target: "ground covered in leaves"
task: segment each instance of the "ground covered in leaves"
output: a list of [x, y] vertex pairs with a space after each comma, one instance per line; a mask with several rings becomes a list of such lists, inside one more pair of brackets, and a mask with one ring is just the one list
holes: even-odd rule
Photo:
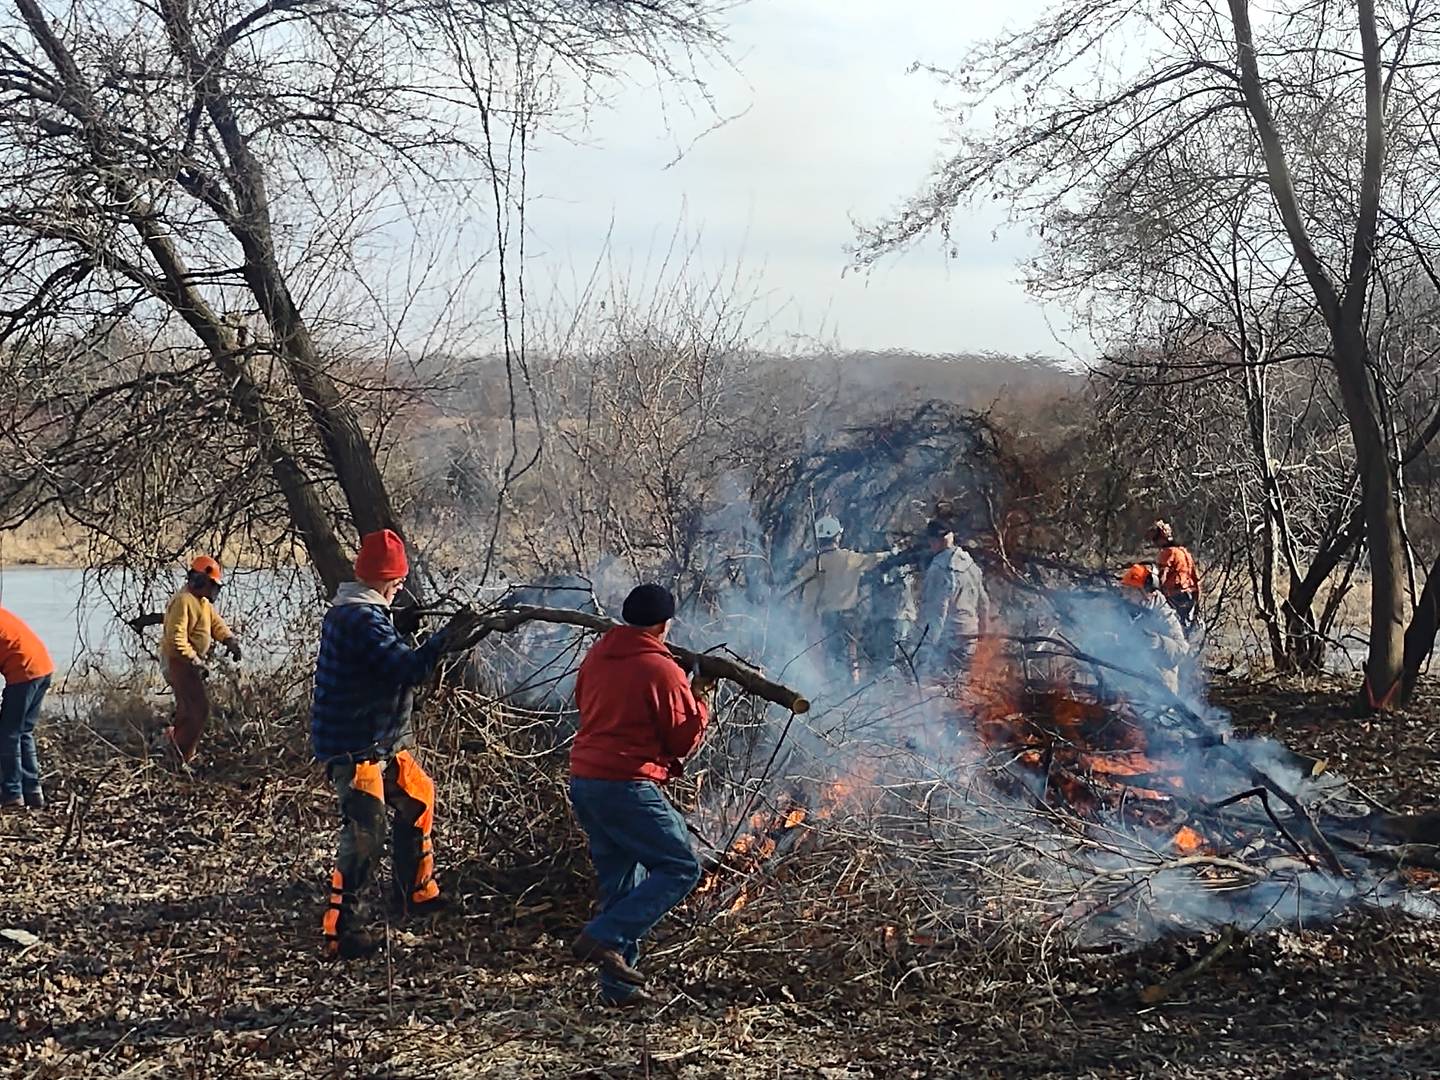
[[[1214, 939], [1161, 943], [1127, 956], [1055, 955], [1041, 971], [1020, 969], [998, 953], [937, 959], [923, 950], [889, 951], [849, 924], [849, 954], [878, 958], [858, 967], [767, 950], [747, 923], [708, 920], [691, 935], [686, 912], [674, 919], [648, 963], [665, 1006], [647, 1017], [598, 1009], [588, 973], [566, 962], [563, 945], [585, 914], [589, 892], [574, 833], [549, 798], [515, 809], [513, 793], [486, 790], [483, 774], [452, 761], [436, 770], [449, 797], [436, 834], [443, 878], [457, 906], [431, 927], [393, 927], [386, 953], [344, 966], [319, 958], [317, 928], [335, 826], [330, 794], [319, 772], [305, 762], [297, 725], [234, 719], [219, 726], [195, 775], [180, 775], [144, 755], [144, 708], [120, 716], [103, 709], [50, 725], [45, 737], [52, 809], [0, 817], [1, 929], [23, 930], [38, 940], [0, 938], [0, 1074], [22, 1077], [530, 1077], [609, 1078], [1053, 1076], [1387, 1077], [1440, 1075], [1440, 925], [1374, 913], [1242, 939], [1206, 971], [1154, 1005], [1142, 995], [1209, 951]], [[1364, 782], [1375, 797], [1401, 810], [1433, 807], [1439, 752], [1432, 699], [1412, 713], [1383, 720], [1351, 720], [1343, 686], [1231, 683], [1215, 690], [1242, 729], [1273, 735]]]

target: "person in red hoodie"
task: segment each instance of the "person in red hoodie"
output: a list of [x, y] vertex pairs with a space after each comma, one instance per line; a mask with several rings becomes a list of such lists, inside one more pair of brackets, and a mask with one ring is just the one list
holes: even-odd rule
[[692, 849], [684, 820], [661, 791], [661, 786], [681, 773], [683, 760], [698, 748], [709, 718], [707, 700], [714, 684], [697, 676], [689, 680], [664, 644], [676, 610], [673, 595], [662, 586], [646, 583], [631, 591], [621, 612], [626, 625], [609, 631], [590, 649], [579, 669], [575, 690], [581, 725], [571, 750], [570, 798], [577, 817], [586, 834], [599, 888], [599, 914], [586, 925], [571, 947], [577, 959], [599, 965], [601, 996], [610, 1005], [636, 1004], [648, 1000], [640, 989], [645, 979], [635, 967], [642, 937], [691, 892], [700, 877], [700, 864]]

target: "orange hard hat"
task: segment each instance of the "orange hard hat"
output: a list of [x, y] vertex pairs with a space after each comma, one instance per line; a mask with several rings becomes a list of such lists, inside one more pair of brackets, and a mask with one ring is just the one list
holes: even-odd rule
[[208, 555], [200, 555], [195, 558], [190, 566], [191, 572], [207, 577], [216, 584], [222, 584], [222, 568], [218, 561]]
[[1137, 563], [1131, 566], [1121, 575], [1120, 582], [1121, 586], [1145, 590], [1150, 587], [1152, 579], [1152, 570], [1144, 564]]

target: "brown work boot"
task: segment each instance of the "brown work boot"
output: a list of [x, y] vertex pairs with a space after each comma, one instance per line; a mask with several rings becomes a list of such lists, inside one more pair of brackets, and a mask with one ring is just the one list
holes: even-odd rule
[[583, 931], [571, 945], [572, 956], [581, 961], [596, 963], [600, 968], [619, 980], [635, 986], [642, 986], [646, 977], [636, 969], [630, 966], [618, 950], [599, 941]]
[[42, 791], [38, 790], [30, 792], [26, 792], [24, 796], [24, 803], [27, 808], [33, 810], [43, 810], [46, 805], [45, 799]]
[[631, 993], [622, 998], [613, 997], [603, 994], [601, 1000], [606, 1009], [646, 1011], [661, 1005], [661, 1001], [643, 989], [637, 988]]
[[426, 921], [435, 918], [447, 910], [451, 904], [451, 900], [448, 894], [441, 893], [428, 900], [420, 902], [406, 900], [402, 910], [405, 918], [409, 920]]
[[9, 811], [22, 811], [27, 809], [26, 805], [23, 799], [19, 797], [12, 797], [0, 801], [0, 812]]
[[326, 950], [329, 957], [333, 959], [346, 960], [363, 958], [372, 955], [380, 949], [384, 941], [383, 936], [375, 935], [363, 930], [343, 931], [335, 942], [327, 942]]

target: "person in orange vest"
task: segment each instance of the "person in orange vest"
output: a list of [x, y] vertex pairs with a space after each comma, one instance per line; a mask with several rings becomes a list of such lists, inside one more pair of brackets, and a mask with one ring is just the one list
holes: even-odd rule
[[1195, 624], [1200, 614], [1201, 596], [1200, 581], [1194, 557], [1186, 547], [1176, 543], [1172, 527], [1163, 520], [1156, 520], [1147, 534], [1147, 539], [1158, 546], [1157, 572], [1160, 591], [1175, 611], [1183, 628], [1189, 631]]
[[1173, 693], [1180, 693], [1182, 670], [1191, 658], [1190, 648], [1176, 612], [1166, 601], [1160, 589], [1158, 573], [1154, 567], [1135, 563], [1120, 576], [1121, 592], [1134, 609], [1133, 621], [1149, 646], [1150, 658], [1161, 681]]
[[34, 734], [43, 700], [55, 669], [46, 646], [21, 618], [0, 607], [0, 674], [6, 683], [0, 698], [0, 810], [43, 809], [44, 805], [39, 758]]
[[212, 556], [200, 555], [192, 562], [184, 586], [170, 601], [165, 614], [161, 644], [161, 659], [165, 678], [175, 694], [175, 713], [173, 722], [161, 734], [162, 743], [175, 752], [183, 764], [193, 760], [212, 707], [204, 680], [208, 677], [207, 661], [216, 645], [222, 647], [239, 663], [242, 654], [238, 641], [214, 607], [223, 583], [222, 567]]

